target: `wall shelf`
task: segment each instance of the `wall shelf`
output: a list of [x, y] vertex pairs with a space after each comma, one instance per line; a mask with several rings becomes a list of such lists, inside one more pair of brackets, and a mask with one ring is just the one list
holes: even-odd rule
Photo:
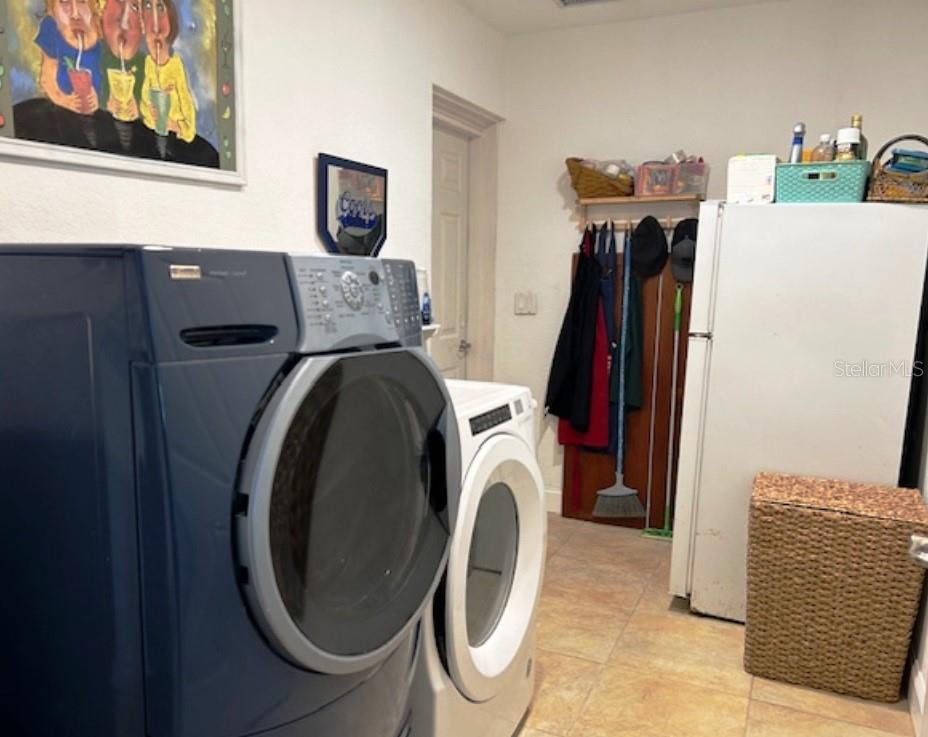
[[583, 207], [594, 205], [635, 204], [659, 202], [690, 202], [697, 203], [705, 200], [701, 195], [689, 194], [683, 195], [643, 196], [623, 196], [591, 198], [579, 198], [578, 203]]
[[[679, 207], [688, 208], [682, 212], [690, 212], [689, 207], [694, 205], [698, 206], [704, 199], [703, 195], [693, 194], [685, 194], [681, 195], [645, 196], [625, 196], [590, 198], [578, 198], [580, 220], [579, 225], [582, 231], [591, 221], [588, 210], [589, 206], [642, 205], [657, 203], [673, 203]], [[641, 219], [611, 220], [616, 227], [631, 229], [637, 226]], [[674, 228], [683, 218], [661, 217], [661, 223], [668, 229]]]

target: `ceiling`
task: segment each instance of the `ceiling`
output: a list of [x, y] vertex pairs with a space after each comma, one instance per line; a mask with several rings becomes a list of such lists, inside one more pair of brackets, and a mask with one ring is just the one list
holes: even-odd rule
[[570, 7], [562, 7], [558, 0], [458, 0], [476, 16], [505, 34], [516, 34], [576, 26], [590, 25], [660, 16], [673, 15], [708, 9], [757, 4], [777, 0], [592, 0]]

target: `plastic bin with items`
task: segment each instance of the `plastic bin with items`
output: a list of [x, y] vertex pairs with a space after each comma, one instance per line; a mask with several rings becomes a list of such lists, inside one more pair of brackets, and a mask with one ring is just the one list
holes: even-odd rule
[[691, 196], [704, 199], [707, 191], [709, 174], [709, 165], [701, 158], [686, 155], [683, 151], [678, 151], [663, 161], [645, 162], [638, 167], [636, 179], [636, 195], [640, 197], [655, 196]]

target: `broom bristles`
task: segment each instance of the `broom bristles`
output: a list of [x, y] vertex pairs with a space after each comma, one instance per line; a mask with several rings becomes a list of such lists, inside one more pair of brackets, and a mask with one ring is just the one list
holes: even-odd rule
[[608, 488], [597, 492], [597, 499], [593, 511], [593, 517], [614, 518], [640, 518], [645, 517], [645, 509], [639, 500], [637, 491], [624, 485], [620, 476], [614, 485]]

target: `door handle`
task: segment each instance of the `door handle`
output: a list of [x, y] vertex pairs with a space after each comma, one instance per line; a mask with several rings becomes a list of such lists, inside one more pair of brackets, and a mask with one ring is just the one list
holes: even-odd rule
[[458, 350], [458, 355], [466, 355], [472, 349], [472, 344], [465, 339], [461, 339], [459, 343]]
[[913, 562], [923, 568], [928, 568], [928, 537], [914, 534], [910, 537], [909, 557]]

